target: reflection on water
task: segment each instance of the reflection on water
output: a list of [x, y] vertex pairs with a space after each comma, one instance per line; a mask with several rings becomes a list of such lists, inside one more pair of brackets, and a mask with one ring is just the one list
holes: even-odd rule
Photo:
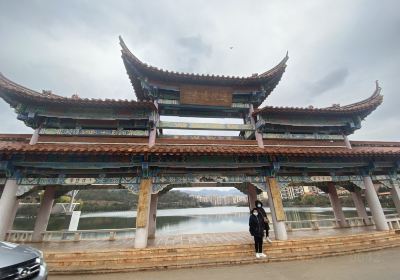
[[[213, 232], [227, 232], [248, 231], [248, 225], [249, 211], [247, 207], [212, 207], [208, 208], [167, 209], [157, 211], [157, 234], [183, 234]], [[80, 220], [79, 225], [79, 230], [92, 229], [109, 229], [128, 228], [135, 227], [136, 211], [123, 211], [121, 212], [107, 212], [83, 213]], [[290, 207], [292, 208], [285, 208], [286, 215], [288, 221], [296, 221], [313, 220], [332, 219], [334, 216], [331, 208], [322, 208], [318, 207], [302, 208]], [[34, 226], [35, 217], [23, 217], [17, 216], [13, 228], [20, 230], [32, 230]], [[61, 230], [65, 222], [64, 216], [56, 215], [52, 215], [49, 222], [48, 230]], [[357, 215], [355, 208], [345, 208], [344, 206], [343, 210], [346, 217], [356, 217]], [[384, 209], [387, 214], [395, 212], [393, 209]], [[323, 222], [320, 226], [329, 226], [331, 222]], [[266, 208], [268, 215], [270, 215], [270, 210]]]

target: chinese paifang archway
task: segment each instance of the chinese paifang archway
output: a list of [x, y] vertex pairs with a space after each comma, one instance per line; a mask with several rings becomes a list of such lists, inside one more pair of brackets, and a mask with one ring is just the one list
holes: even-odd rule
[[[305, 108], [261, 106], [281, 80], [288, 60], [287, 55], [273, 68], [260, 74], [244, 77], [190, 74], [167, 71], [145, 64], [134, 55], [120, 38], [122, 58], [137, 100], [93, 99], [81, 98], [77, 95], [64, 97], [48, 91], [38, 92], [22, 86], [0, 75], [0, 97], [14, 109], [18, 119], [35, 130], [32, 135], [14, 134], [0, 134], [0, 188], [2, 192], [0, 203], [0, 240], [4, 239], [15, 217], [15, 211], [19, 200], [27, 195], [44, 190], [44, 195], [31, 240], [39, 241], [46, 228], [54, 198], [76, 189], [125, 188], [139, 195], [136, 224], [135, 248], [147, 247], [148, 238], [154, 237], [158, 194], [176, 187], [200, 186], [204, 183], [220, 186], [234, 186], [248, 195], [250, 203], [254, 203], [257, 193], [267, 192], [269, 199], [275, 236], [277, 240], [287, 240], [285, 217], [280, 192], [289, 186], [316, 186], [329, 194], [337, 221], [343, 227], [347, 227], [336, 189], [340, 186], [351, 192], [359, 215], [367, 225], [370, 221], [360, 195], [365, 194], [376, 230], [388, 230], [389, 226], [373, 185], [382, 184], [390, 188], [398, 211], [400, 214], [399, 191], [400, 142], [349, 141], [348, 136], [361, 127], [361, 122], [382, 103], [381, 89], [377, 83], [371, 96], [359, 102], [345, 106], [335, 105], [324, 108]], [[243, 124], [198, 123], [162, 121], [159, 116], [177, 116], [207, 118], [243, 118]], [[167, 129], [237, 131], [237, 136], [184, 136], [162, 134]]]

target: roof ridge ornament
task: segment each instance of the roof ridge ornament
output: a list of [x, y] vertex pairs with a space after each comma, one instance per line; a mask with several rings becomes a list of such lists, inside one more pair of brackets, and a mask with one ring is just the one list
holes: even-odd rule
[[43, 95], [47, 95], [48, 96], [53, 95], [52, 90], [44, 90], [43, 88], [42, 93]]
[[375, 81], [376, 85], [376, 91], [379, 91], [380, 94], [381, 89], [382, 89], [379, 84], [379, 80], [377, 80]]
[[79, 95], [76, 93], [77, 94], [72, 94], [71, 98], [75, 100], [80, 100], [81, 99]]

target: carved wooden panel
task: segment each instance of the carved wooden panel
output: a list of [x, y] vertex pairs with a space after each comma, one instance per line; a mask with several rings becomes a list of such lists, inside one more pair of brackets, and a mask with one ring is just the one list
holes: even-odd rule
[[226, 87], [218, 87], [191, 85], [184, 85], [180, 87], [180, 104], [201, 105], [217, 106], [232, 107], [232, 95], [233, 89]]
[[270, 177], [267, 178], [268, 184], [270, 189], [272, 198], [273, 206], [275, 210], [276, 220], [279, 221], [285, 221], [286, 219], [283, 207], [280, 191], [276, 178]]
[[139, 191], [138, 208], [136, 222], [136, 228], [143, 228], [147, 226], [148, 221], [149, 217], [151, 193], [151, 188], [152, 184], [151, 179], [142, 179], [140, 185]]

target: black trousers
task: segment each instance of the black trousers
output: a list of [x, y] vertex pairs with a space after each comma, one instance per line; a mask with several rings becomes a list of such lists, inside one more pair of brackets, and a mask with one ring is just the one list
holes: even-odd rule
[[266, 237], [269, 237], [269, 232], [270, 228], [268, 224], [266, 224]]
[[263, 251], [262, 252], [263, 240], [263, 236], [254, 236], [255, 248], [255, 252], [258, 253], [262, 253]]

